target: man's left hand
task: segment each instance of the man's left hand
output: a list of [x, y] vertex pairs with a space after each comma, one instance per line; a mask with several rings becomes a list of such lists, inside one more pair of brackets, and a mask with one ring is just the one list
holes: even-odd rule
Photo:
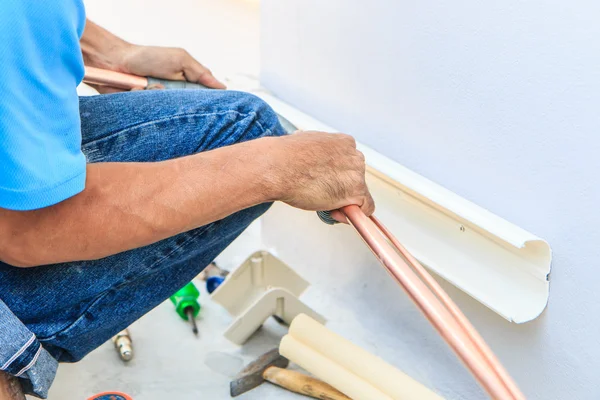
[[[91, 21], [87, 19], [85, 30], [80, 42], [84, 61], [87, 66], [112, 70], [141, 76], [172, 80], [188, 81], [201, 84], [207, 87], [217, 89], [225, 89], [225, 85], [217, 80], [210, 71], [196, 60], [185, 50], [178, 48], [134, 45], [123, 40]], [[108, 93], [123, 90], [106, 86], [93, 85], [100, 93]], [[160, 88], [158, 84], [153, 89]]]
[[187, 81], [201, 84], [210, 88], [219, 89], [225, 89], [225, 85], [216, 79], [208, 68], [205, 67], [191, 56], [186, 50], [179, 48], [173, 48], [149, 46], [141, 46], [131, 45], [123, 55], [120, 67], [121, 71], [135, 75], [174, 80]]
[[[113, 59], [108, 67], [110, 69], [140, 76], [172, 80], [187, 81], [201, 84], [207, 87], [217, 89], [223, 89], [227, 87], [215, 78], [210, 70], [197, 61], [185, 49], [151, 46], [128, 45], [113, 54]], [[124, 89], [98, 85], [90, 85], [103, 94], [120, 92]], [[145, 89], [165, 89], [162, 85], [157, 84]], [[101, 68], [108, 68], [103, 65], [97, 65]], [[93, 62], [88, 62], [92, 66], [96, 66]]]

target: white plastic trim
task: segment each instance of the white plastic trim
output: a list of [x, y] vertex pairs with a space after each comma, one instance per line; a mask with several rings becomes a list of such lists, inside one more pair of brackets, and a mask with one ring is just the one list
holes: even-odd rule
[[[368, 183], [376, 202], [378, 216], [406, 247], [424, 264], [431, 270], [508, 320], [517, 323], [523, 323], [535, 319], [546, 308], [549, 292], [549, 275], [552, 255], [550, 245], [542, 239], [476, 205], [362, 144], [357, 146], [365, 155], [368, 167]], [[271, 105], [275, 111], [303, 130], [317, 130], [331, 132], [338, 131], [265, 92], [252, 87], [251, 91]]]
[[290, 325], [292, 320], [301, 313], [306, 314], [324, 324], [326, 319], [297, 298], [311, 285], [283, 261], [265, 251], [258, 251], [249, 256], [240, 266], [227, 276], [226, 280], [211, 294], [211, 299], [225, 308], [235, 318], [223, 335], [234, 343], [240, 345], [246, 342], [251, 336], [271, 315], [275, 315]]

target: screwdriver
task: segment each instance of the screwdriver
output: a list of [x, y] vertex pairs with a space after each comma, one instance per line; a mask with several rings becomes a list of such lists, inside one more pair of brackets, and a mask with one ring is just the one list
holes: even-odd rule
[[200, 294], [195, 285], [191, 281], [169, 298], [175, 306], [176, 311], [182, 319], [191, 322], [193, 333], [198, 337], [198, 330], [195, 317], [196, 318], [200, 311], [201, 307], [198, 301]]

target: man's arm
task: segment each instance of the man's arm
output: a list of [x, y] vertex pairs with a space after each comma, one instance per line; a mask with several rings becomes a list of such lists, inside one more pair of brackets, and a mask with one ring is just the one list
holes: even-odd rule
[[374, 205], [365, 183], [365, 158], [356, 149], [354, 139], [346, 135], [318, 133], [299, 133], [288, 137], [264, 138], [168, 161], [151, 163], [101, 163], [88, 165], [86, 187], [82, 192], [56, 205], [32, 211], [12, 211], [0, 208], [0, 260], [16, 266], [26, 267], [78, 260], [96, 259], [146, 245], [223, 218], [239, 210], [264, 202], [280, 200], [299, 208], [310, 210], [325, 210], [336, 209], [349, 204], [359, 204], [367, 214], [373, 213]]
[[224, 89], [225, 85], [220, 82], [212, 75], [211, 71], [196, 60], [185, 50], [178, 48], [134, 45], [123, 40], [91, 21], [87, 19], [85, 31], [80, 42], [85, 64], [90, 66], [138, 75], [173, 80], [184, 80], [202, 84], [208, 87], [218, 89]]

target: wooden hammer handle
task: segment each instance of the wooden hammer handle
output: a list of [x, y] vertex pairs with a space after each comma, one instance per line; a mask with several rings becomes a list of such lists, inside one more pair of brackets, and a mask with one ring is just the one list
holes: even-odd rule
[[263, 373], [263, 378], [268, 381], [274, 384], [296, 393], [323, 400], [352, 400], [328, 384], [324, 382], [301, 373], [295, 371], [274, 367], [268, 367]]

